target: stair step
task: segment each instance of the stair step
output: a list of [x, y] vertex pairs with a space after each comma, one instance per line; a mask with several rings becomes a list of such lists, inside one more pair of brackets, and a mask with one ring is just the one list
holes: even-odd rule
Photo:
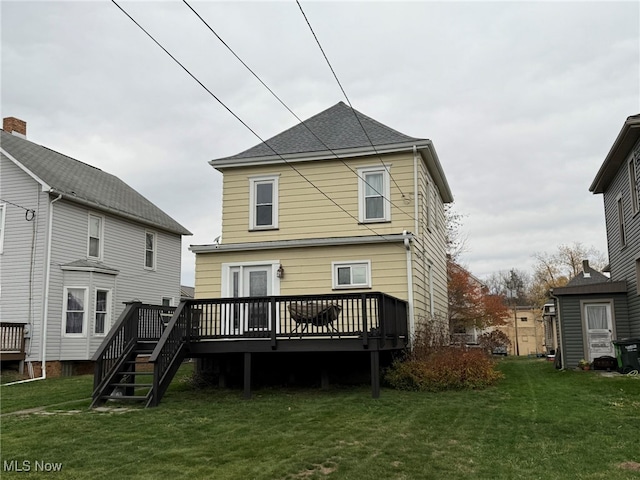
[[116, 375], [153, 375], [153, 371], [120, 371], [115, 374]]
[[106, 400], [147, 400], [147, 395], [142, 396], [138, 396], [134, 395], [135, 396], [115, 395], [103, 395], [99, 398]]
[[123, 387], [130, 388], [128, 387], [139, 388], [149, 388], [153, 387], [153, 384], [141, 383], [110, 383], [109, 386], [114, 387]]

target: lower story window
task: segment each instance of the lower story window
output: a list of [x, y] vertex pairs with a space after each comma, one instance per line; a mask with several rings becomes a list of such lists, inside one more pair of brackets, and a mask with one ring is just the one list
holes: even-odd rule
[[86, 288], [75, 288], [67, 287], [65, 290], [64, 316], [65, 320], [65, 334], [70, 335], [84, 335], [85, 316], [86, 312], [85, 308], [86, 302]]
[[96, 290], [95, 319], [95, 335], [104, 335], [109, 325], [109, 290]]
[[333, 272], [333, 289], [358, 288], [370, 288], [371, 286], [370, 261], [339, 262], [332, 262]]

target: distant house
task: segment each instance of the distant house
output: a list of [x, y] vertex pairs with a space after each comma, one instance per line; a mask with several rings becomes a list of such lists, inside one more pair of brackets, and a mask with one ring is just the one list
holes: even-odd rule
[[562, 367], [573, 369], [582, 358], [590, 361], [600, 356], [613, 355], [612, 339], [640, 338], [640, 149], [640, 114], [627, 118], [589, 188], [592, 193], [603, 195], [608, 248], [610, 279], [585, 264], [583, 271], [565, 287], [554, 289], [553, 293], [558, 299], [557, 317], [559, 346]]
[[0, 313], [3, 331], [3, 352], [7, 349], [8, 332], [20, 330], [19, 337], [26, 337], [23, 357], [32, 375], [40, 376], [42, 360], [47, 362], [48, 375], [80, 371], [107, 335], [111, 327], [125, 307], [124, 302], [134, 301], [175, 306], [180, 300], [181, 240], [189, 231], [117, 177], [26, 139], [26, 122], [13, 118], [6, 118], [1, 133], [0, 164]]
[[539, 310], [533, 306], [519, 306], [511, 307], [509, 314], [504, 320], [504, 324], [490, 328], [493, 330], [499, 330], [505, 333], [509, 339], [511, 343], [508, 349], [508, 355], [531, 356], [536, 356], [546, 353], [544, 346], [545, 340], [545, 332]]
[[[258, 145], [232, 156], [209, 161], [223, 176], [222, 240], [218, 243], [190, 246], [196, 257], [195, 299], [182, 301], [150, 357], [157, 383], [143, 399], [156, 406], [182, 357], [198, 357], [198, 368], [212, 373], [220, 383], [240, 382], [249, 397], [253, 378], [316, 378], [325, 385], [332, 374], [345, 375], [364, 367], [365, 374], [370, 368], [373, 397], [379, 395], [379, 358], [406, 348], [421, 322], [438, 321], [447, 324], [447, 294], [444, 204], [454, 200], [432, 141], [401, 134], [341, 102]], [[126, 371], [97, 375], [94, 406], [107, 399]]]

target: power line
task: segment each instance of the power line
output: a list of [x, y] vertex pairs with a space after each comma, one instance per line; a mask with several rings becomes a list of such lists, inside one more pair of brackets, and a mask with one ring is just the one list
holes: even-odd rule
[[405, 196], [401, 189], [382, 160], [380, 155], [357, 114], [355, 110], [335, 72], [320, 42], [307, 17], [299, 1], [300, 0], [295, 0], [318, 46], [343, 94], [355, 116], [367, 139], [377, 156], [403, 197], [404, 198]]
[[10, 201], [6, 200], [0, 198], [0, 202], [12, 205], [21, 209], [25, 210], [25, 220], [30, 221], [32, 221], [35, 217], [36, 212], [34, 209], [30, 209], [17, 204]]
[[[380, 192], [374, 187], [345, 161], [332, 149], [301, 119], [292, 110], [237, 54], [187, 1], [183, 0], [183, 2], [199, 19], [234, 56], [271, 94], [287, 110], [337, 159], [377, 194], [379, 195], [391, 205], [415, 221], [416, 220], [412, 215], [393, 203], [390, 198], [386, 198], [384, 194]], [[385, 164], [383, 163], [388, 174], [394, 180]], [[398, 188], [404, 199], [405, 196], [398, 186]]]
[[[273, 152], [277, 156], [313, 187], [332, 203], [354, 220], [359, 223], [359, 220], [350, 213], [343, 207], [325, 193], [280, 154], [267, 143], [263, 140], [261, 136], [256, 132], [236, 114], [210, 90], [192, 73], [178, 60], [143, 27], [125, 10], [115, 0], [111, 0], [113, 4], [117, 6], [126, 16], [175, 62], [211, 96], [232, 115], [246, 128]], [[366, 224], [362, 224], [371, 232], [387, 241], [390, 240], [383, 235], [377, 232]]]

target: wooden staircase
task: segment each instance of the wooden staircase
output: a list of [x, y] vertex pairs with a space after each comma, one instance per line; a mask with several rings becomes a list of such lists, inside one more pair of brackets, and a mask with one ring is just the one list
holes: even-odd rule
[[[186, 328], [186, 317], [183, 303], [179, 308], [148, 305], [135, 302], [129, 304], [94, 356], [95, 368], [93, 399], [91, 407], [96, 407], [110, 401], [143, 403], [146, 407], [157, 406], [183, 360], [187, 351]], [[165, 326], [165, 321], [170, 315], [171, 320]]]

